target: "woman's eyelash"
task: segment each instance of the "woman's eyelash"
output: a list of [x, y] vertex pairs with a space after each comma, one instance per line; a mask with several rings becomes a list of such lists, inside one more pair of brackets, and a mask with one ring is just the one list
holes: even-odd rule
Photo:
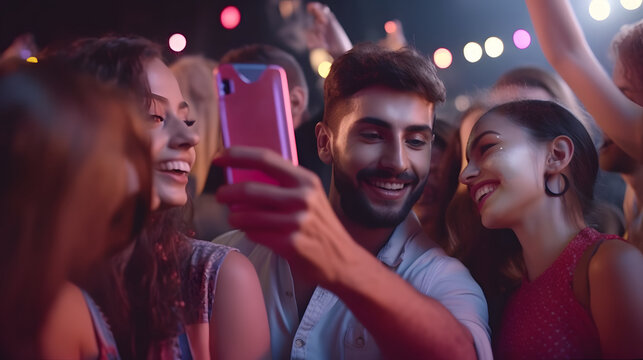
[[196, 120], [184, 120], [184, 123], [189, 127], [193, 126], [196, 122]]
[[488, 143], [490, 144], [481, 145], [480, 148], [480, 153], [483, 154], [488, 150], [494, 146], [496, 144], [494, 143]]

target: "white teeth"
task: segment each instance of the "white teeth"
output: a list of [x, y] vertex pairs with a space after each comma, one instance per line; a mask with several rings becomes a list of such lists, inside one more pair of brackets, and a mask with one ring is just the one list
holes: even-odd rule
[[159, 163], [158, 168], [159, 170], [164, 171], [178, 171], [187, 173], [190, 172], [191, 167], [190, 167], [189, 163], [188, 163], [184, 161], [167, 161]]
[[380, 181], [375, 181], [371, 183], [376, 186], [387, 190], [400, 190], [405, 187], [403, 183], [395, 183]]
[[485, 195], [492, 192], [493, 191], [497, 188], [497, 184], [486, 184], [481, 187], [476, 191], [475, 196], [476, 202], [480, 202], [481, 198]]

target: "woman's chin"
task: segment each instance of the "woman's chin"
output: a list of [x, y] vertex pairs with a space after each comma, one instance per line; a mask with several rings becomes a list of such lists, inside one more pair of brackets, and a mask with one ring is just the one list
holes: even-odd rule
[[482, 214], [481, 215], [481, 222], [484, 227], [488, 229], [496, 229], [503, 228], [502, 221], [496, 216], [492, 214], [486, 213]]

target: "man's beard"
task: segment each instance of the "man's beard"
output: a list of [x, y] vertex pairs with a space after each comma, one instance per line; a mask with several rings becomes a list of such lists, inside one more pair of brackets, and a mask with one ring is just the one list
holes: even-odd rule
[[391, 228], [397, 226], [406, 218], [412, 207], [421, 196], [428, 179], [428, 175], [420, 181], [416, 175], [408, 172], [404, 172], [396, 176], [389, 171], [380, 169], [362, 169], [357, 173], [356, 178], [358, 184], [368, 179], [379, 178], [383, 180], [394, 178], [401, 181], [410, 182], [407, 186], [415, 186], [416, 188], [409, 194], [399, 210], [391, 209], [387, 211], [378, 210], [372, 206], [364, 191], [356, 187], [351, 181], [350, 177], [338, 166], [333, 163], [333, 179], [335, 188], [340, 198], [340, 205], [344, 214], [351, 220], [359, 224], [368, 228]]

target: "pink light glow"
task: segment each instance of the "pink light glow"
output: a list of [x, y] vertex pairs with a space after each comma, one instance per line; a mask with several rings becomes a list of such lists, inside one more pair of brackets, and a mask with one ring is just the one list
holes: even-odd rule
[[240, 23], [241, 17], [240, 11], [236, 7], [232, 6], [226, 6], [221, 13], [220, 17], [222, 26], [227, 29], [233, 29], [237, 27]]
[[397, 24], [393, 21], [387, 21], [384, 26], [386, 33], [390, 34], [395, 32], [397, 29]]
[[520, 29], [516, 31], [515, 31], [513, 35], [513, 41], [515, 45], [518, 49], [526, 49], [531, 43], [531, 36], [526, 30]]

